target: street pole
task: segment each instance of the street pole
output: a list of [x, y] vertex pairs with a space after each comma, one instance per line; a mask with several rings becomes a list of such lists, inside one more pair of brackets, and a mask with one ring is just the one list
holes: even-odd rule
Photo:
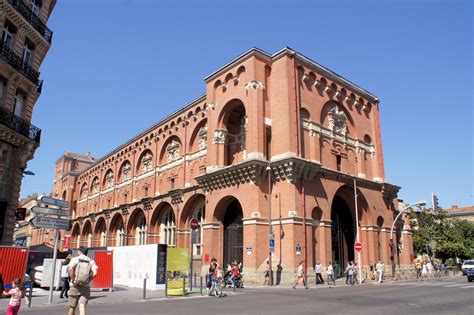
[[[359, 224], [358, 211], [357, 192], [356, 180], [354, 177], [354, 199], [355, 207], [356, 227], [356, 240], [358, 243], [360, 242], [359, 237]], [[356, 251], [354, 246], [354, 251], [357, 253], [358, 265], [359, 284], [361, 284], [362, 273], [361, 272], [361, 258], [360, 251]]]
[[393, 230], [396, 222], [401, 215], [411, 208], [415, 206], [424, 206], [427, 202], [422, 200], [422, 201], [417, 202], [406, 207], [401, 211], [399, 213], [395, 218], [393, 221], [390, 232], [391, 255], [390, 260], [391, 258], [392, 272], [392, 278], [393, 276], [394, 278], [396, 265], [395, 266], [394, 256], [395, 248], [393, 236]]
[[59, 229], [56, 229], [56, 233], [55, 242], [53, 253], [53, 260], [52, 273], [50, 289], [49, 294], [48, 304], [52, 304], [53, 300], [53, 293], [54, 287], [55, 273], [56, 263], [57, 253], [57, 249], [59, 238]]
[[269, 286], [273, 286], [273, 281], [272, 262], [272, 251], [270, 245], [270, 241], [272, 238], [273, 231], [272, 230], [272, 215], [271, 210], [272, 212], [271, 201], [272, 192], [271, 173], [271, 169], [270, 162], [267, 167], [268, 175], [268, 201], [269, 221], [269, 236], [268, 240], [269, 250], [269, 275], [270, 277], [269, 282]]

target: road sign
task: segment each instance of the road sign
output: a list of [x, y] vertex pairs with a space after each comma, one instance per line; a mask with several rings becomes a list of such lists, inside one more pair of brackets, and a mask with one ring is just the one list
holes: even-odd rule
[[357, 241], [354, 245], [354, 249], [357, 251], [363, 250], [362, 249], [362, 243], [358, 242]]
[[273, 234], [270, 234], [269, 237], [269, 250], [270, 252], [274, 252], [275, 244], [275, 239]]
[[56, 199], [43, 195], [42, 195], [37, 198], [38, 201], [46, 204], [51, 205], [57, 206], [63, 208], [69, 208], [69, 202], [62, 200]]
[[70, 229], [70, 221], [68, 220], [56, 218], [47, 217], [43, 216], [36, 216], [29, 220], [29, 221], [34, 227], [43, 228], [57, 229], [68, 230]]
[[31, 208], [31, 211], [38, 214], [45, 214], [61, 216], [65, 216], [69, 217], [70, 216], [70, 212], [66, 210], [61, 210], [49, 208], [35, 206]]
[[195, 218], [193, 218], [190, 223], [192, 230], [197, 230], [199, 226], [199, 223], [197, 219]]

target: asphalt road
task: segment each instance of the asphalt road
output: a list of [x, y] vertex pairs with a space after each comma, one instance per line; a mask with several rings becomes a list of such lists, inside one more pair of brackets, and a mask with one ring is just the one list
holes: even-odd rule
[[[351, 287], [341, 286], [334, 288], [311, 288], [307, 290], [300, 287], [295, 290], [288, 288], [265, 288], [245, 289], [239, 294], [220, 298], [208, 297], [199, 297], [188, 299], [139, 301], [123, 303], [108, 303], [89, 305], [87, 310], [88, 315], [95, 314], [243, 314], [312, 314], [319, 313], [342, 314], [375, 314], [379, 315], [404, 314], [474, 314], [474, 282], [468, 283], [465, 276], [440, 280], [436, 279], [422, 282], [401, 282], [377, 284], [369, 284]], [[60, 307], [36, 309], [22, 309], [20, 313], [31, 314], [65, 314], [65, 307]]]

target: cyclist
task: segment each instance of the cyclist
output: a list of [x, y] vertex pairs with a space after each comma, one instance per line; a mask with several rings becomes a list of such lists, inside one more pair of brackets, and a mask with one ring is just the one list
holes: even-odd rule
[[218, 265], [217, 260], [216, 258], [212, 258], [210, 261], [209, 268], [208, 267], [207, 282], [206, 289], [208, 292], [209, 293], [210, 288], [211, 290], [212, 283], [214, 279], [214, 274], [216, 269], [218, 269]]

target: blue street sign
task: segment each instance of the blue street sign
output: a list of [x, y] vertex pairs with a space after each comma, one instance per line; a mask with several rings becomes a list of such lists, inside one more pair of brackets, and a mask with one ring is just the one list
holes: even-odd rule
[[269, 242], [270, 252], [274, 252], [275, 242], [275, 240], [274, 239], [270, 239]]

